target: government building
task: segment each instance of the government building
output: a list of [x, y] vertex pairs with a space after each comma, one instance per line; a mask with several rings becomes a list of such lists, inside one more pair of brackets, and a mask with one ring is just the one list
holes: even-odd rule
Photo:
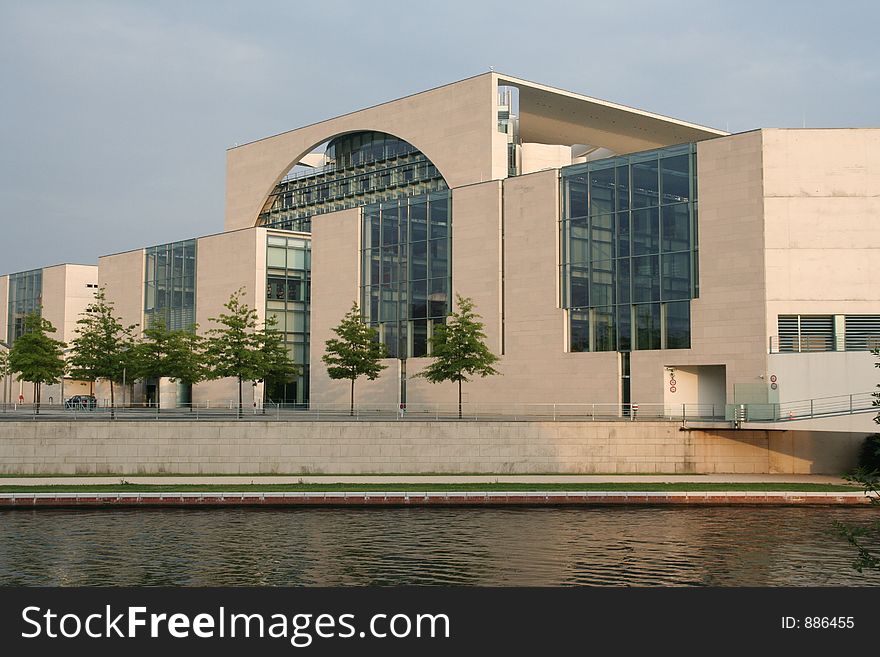
[[[871, 350], [880, 347], [880, 278], [874, 270], [880, 250], [880, 129], [762, 129], [733, 134], [491, 72], [232, 148], [227, 153], [226, 211], [221, 233], [99, 257], [97, 265], [63, 265], [0, 276], [0, 340], [11, 344], [20, 333], [23, 314], [40, 308], [66, 341], [73, 340], [77, 316], [100, 286], [127, 324], [206, 331], [233, 291], [243, 288], [245, 301], [284, 332], [292, 359], [303, 368], [297, 381], [249, 384], [247, 403], [323, 408], [348, 407], [349, 382], [330, 380], [321, 360], [326, 340], [355, 300], [388, 349], [387, 367], [376, 381], [358, 380], [356, 401], [361, 407], [422, 409], [456, 403], [457, 387], [415, 377], [430, 360], [432, 333], [453, 309], [456, 295], [472, 298], [501, 374], [465, 384], [465, 406], [518, 414], [543, 404], [621, 416], [637, 411], [672, 417], [728, 418], [745, 405], [756, 420], [794, 402], [872, 392], [878, 379]], [[223, 404], [238, 397], [235, 382], [226, 379], [185, 387], [164, 379], [129, 384], [125, 397], [132, 403]], [[43, 400], [82, 393], [88, 385], [69, 380], [43, 393]], [[14, 381], [8, 384], [7, 399], [31, 392]]]

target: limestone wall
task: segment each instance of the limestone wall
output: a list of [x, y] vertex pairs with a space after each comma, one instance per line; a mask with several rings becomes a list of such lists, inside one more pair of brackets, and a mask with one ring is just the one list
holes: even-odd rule
[[237, 474], [362, 473], [841, 473], [854, 467], [864, 434], [797, 431], [680, 430], [679, 424], [668, 422], [420, 422], [413, 421], [179, 422], [12, 421], [0, 423], [0, 474], [170, 473]]

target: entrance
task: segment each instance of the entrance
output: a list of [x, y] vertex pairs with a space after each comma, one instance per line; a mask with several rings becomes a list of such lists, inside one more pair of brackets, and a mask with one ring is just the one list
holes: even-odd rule
[[726, 399], [726, 367], [722, 365], [689, 365], [685, 366], [667, 365], [664, 369], [664, 402], [667, 415], [674, 417], [705, 418], [724, 418]]

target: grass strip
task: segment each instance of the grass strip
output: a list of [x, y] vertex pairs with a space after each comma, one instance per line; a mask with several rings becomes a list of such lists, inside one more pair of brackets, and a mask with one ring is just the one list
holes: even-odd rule
[[482, 492], [555, 491], [686, 492], [729, 491], [770, 492], [857, 492], [863, 489], [857, 486], [834, 484], [804, 483], [767, 483], [619, 482], [592, 482], [588, 483], [381, 483], [275, 484], [174, 484], [162, 485], [140, 484], [0, 486], [0, 493], [129, 493], [148, 492], [152, 493], [245, 492]]

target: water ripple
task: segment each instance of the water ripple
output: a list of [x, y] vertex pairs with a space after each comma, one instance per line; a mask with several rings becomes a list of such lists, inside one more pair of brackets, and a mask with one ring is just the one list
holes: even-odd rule
[[299, 509], [0, 511], [0, 586], [64, 585], [206, 586], [299, 585], [681, 586], [789, 586], [880, 585], [880, 573], [859, 574], [852, 569], [853, 550], [833, 532], [833, 520], [864, 524], [877, 516], [872, 509], [721, 507], [605, 507], [597, 508], [511, 508]]

